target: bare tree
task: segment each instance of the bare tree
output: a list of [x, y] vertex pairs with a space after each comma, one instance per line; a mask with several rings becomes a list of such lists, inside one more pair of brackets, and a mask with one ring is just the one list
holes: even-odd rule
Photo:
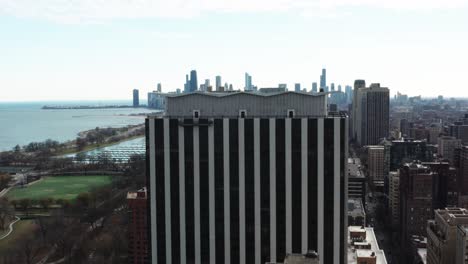
[[23, 263], [30, 264], [35, 263], [41, 251], [41, 244], [36, 237], [33, 234], [21, 240], [17, 243], [17, 251], [22, 258], [23, 259]]
[[39, 200], [39, 204], [42, 205], [40, 206], [47, 210], [53, 202], [53, 199], [51, 198], [43, 198]]
[[0, 198], [0, 230], [4, 230], [9, 220], [13, 214], [13, 211], [9, 202], [7, 198]]
[[3, 189], [8, 187], [9, 182], [10, 182], [12, 177], [10, 175], [6, 174], [0, 174], [0, 192]]
[[19, 204], [20, 206], [25, 212], [28, 217], [29, 214], [29, 208], [31, 205], [31, 201], [32, 203], [31, 199], [25, 198], [20, 200], [19, 199]]

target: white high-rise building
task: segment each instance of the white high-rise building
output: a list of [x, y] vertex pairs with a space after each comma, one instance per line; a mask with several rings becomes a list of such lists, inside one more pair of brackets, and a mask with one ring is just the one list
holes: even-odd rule
[[287, 255], [317, 251], [320, 264], [336, 263], [347, 264], [347, 172], [346, 168], [348, 148], [347, 129], [347, 117], [341, 114], [329, 115], [327, 111], [326, 95], [289, 92], [270, 94], [235, 92], [223, 94], [195, 93], [167, 97], [166, 114], [149, 116], [146, 121], [147, 133], [148, 196], [150, 209], [149, 235], [150, 263], [250, 263], [283, 262]]

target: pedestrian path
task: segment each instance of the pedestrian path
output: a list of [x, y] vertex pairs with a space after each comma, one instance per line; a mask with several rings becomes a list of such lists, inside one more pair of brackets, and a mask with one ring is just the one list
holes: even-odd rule
[[0, 240], [7, 238], [13, 231], [13, 225], [20, 220], [20, 218], [16, 216], [15, 215], [16, 220], [11, 223], [10, 223], [9, 227], [9, 231], [4, 235], [1, 238], [0, 236]]

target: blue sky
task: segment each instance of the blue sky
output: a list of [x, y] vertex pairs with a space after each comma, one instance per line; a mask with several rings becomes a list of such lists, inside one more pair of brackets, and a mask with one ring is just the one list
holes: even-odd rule
[[157, 83], [161, 81], [164, 92], [183, 87], [185, 76], [191, 69], [197, 69], [199, 82], [209, 77], [213, 84], [215, 75], [221, 75], [224, 82], [232, 83], [235, 88], [243, 88], [245, 71], [253, 75], [253, 83], [261, 87], [275, 86], [279, 83], [287, 83], [291, 89], [297, 81], [310, 90], [312, 82], [318, 82], [321, 68], [326, 66], [328, 73], [328, 82], [344, 85], [353, 83], [354, 79], [363, 78], [369, 83], [378, 82], [390, 88], [392, 94], [400, 91], [412, 95], [435, 96], [439, 95], [468, 97], [468, 1], [402, 0], [327, 0], [294, 1], [290, 0], [224, 1], [204, 0], [194, 1], [178, 0], [170, 1], [126, 0], [76, 1], [54, 0], [0, 0], [0, 101], [47, 100], [118, 99], [131, 98], [131, 89], [138, 88], [142, 94], [155, 89]]

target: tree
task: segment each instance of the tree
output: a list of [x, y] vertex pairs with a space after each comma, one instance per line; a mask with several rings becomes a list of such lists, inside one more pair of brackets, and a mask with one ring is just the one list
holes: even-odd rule
[[124, 171], [124, 175], [129, 179], [130, 183], [135, 184], [138, 188], [146, 185], [146, 159], [145, 155], [139, 154], [135, 154], [131, 156], [130, 157], [128, 161], [126, 170]]
[[16, 145], [13, 149], [13, 151], [17, 153], [21, 151], [21, 149], [20, 145]]
[[45, 242], [47, 238], [47, 236], [50, 230], [54, 225], [52, 220], [47, 217], [37, 217], [35, 220], [35, 224], [36, 224], [41, 235], [43, 242]]
[[80, 193], [77, 197], [76, 200], [79, 205], [83, 207], [87, 207], [91, 204], [90, 203], [91, 198], [89, 193], [85, 192], [84, 193]]
[[86, 147], [87, 143], [86, 139], [85, 139], [81, 137], [77, 137], [76, 142], [76, 146], [78, 151], [80, 151], [84, 149]]
[[53, 199], [51, 198], [43, 198], [39, 200], [39, 204], [40, 204], [42, 208], [47, 210], [52, 203], [53, 203]]
[[22, 255], [23, 259], [23, 263], [30, 264], [35, 263], [35, 261], [41, 251], [41, 244], [38, 240], [34, 234], [32, 234], [23, 239], [19, 241], [17, 249], [20, 254]]
[[26, 198], [19, 200], [19, 204], [20, 206], [25, 212], [27, 216], [29, 215], [29, 211], [28, 210], [31, 205], [31, 200], [27, 198]]
[[88, 156], [85, 152], [80, 152], [76, 154], [75, 157], [75, 161], [79, 162], [83, 162], [87, 160]]
[[13, 214], [13, 211], [9, 202], [7, 198], [0, 198], [0, 230], [4, 230], [9, 220]]
[[8, 187], [8, 185], [12, 178], [10, 175], [6, 174], [0, 174], [0, 190], [4, 190], [3, 189]]

